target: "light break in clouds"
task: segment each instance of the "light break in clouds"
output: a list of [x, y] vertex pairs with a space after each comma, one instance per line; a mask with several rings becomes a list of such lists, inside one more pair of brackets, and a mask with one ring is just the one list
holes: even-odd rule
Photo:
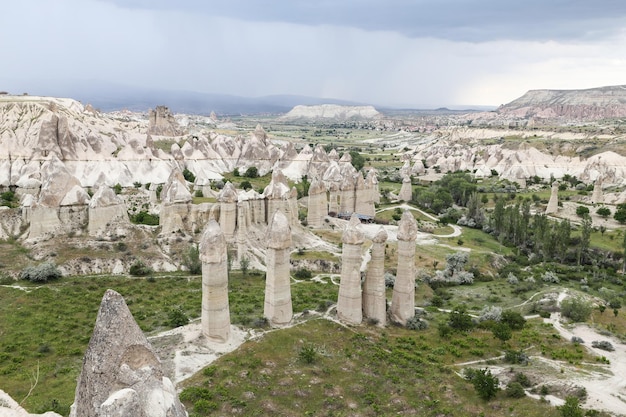
[[520, 96], [530, 89], [571, 89], [626, 84], [626, 2], [619, 0], [572, 1], [550, 0], [517, 2], [483, 0], [190, 0], [25, 0], [4, 3], [0, 19], [0, 49], [3, 55], [0, 71], [0, 90], [61, 95], [81, 84], [115, 84], [148, 89], [193, 91], [248, 96], [287, 94], [345, 99], [378, 105], [424, 107], [503, 104]]

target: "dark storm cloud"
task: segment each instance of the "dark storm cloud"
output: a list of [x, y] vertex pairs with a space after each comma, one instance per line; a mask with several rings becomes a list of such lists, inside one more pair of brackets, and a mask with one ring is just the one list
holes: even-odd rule
[[524, 1], [492, 0], [477, 1], [467, 0], [258, 0], [105, 0], [116, 4], [121, 7], [191, 12], [251, 21], [281, 22], [297, 24], [346, 26], [369, 31], [393, 31], [412, 38], [426, 37], [475, 42], [498, 40], [590, 40], [610, 36], [617, 30], [621, 29], [626, 21], [626, 0], [528, 0]]

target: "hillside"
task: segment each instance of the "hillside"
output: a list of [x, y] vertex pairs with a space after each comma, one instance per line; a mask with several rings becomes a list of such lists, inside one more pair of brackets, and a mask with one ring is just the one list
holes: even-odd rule
[[626, 86], [620, 85], [578, 90], [531, 90], [519, 98], [497, 109], [497, 113], [503, 116], [512, 116], [528, 118], [550, 119], [554, 118], [578, 120], [595, 120], [622, 117], [626, 116]]
[[373, 106], [345, 106], [330, 104], [324, 104], [311, 106], [299, 105], [280, 118], [286, 121], [334, 121], [338, 122], [353, 121], [366, 121], [376, 119], [382, 116]]

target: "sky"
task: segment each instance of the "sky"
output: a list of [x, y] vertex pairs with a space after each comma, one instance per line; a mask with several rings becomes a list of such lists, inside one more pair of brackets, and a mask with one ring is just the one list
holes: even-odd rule
[[118, 85], [148, 89], [180, 90], [254, 97], [283, 94], [342, 99], [383, 106], [429, 108], [473, 105], [496, 106], [510, 102], [532, 89], [577, 89], [626, 84], [626, 1], [614, 0], [258, 0], [5, 0], [0, 8], [0, 90], [12, 93], [51, 91], [61, 94], [72, 85]]

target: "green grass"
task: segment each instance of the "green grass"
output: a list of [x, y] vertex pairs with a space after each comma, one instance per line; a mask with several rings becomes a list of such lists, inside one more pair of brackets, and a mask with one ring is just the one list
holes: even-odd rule
[[[366, 326], [347, 328], [323, 319], [315, 319], [291, 328], [267, 334], [262, 338], [246, 342], [236, 351], [224, 356], [184, 383], [183, 397], [191, 416], [243, 415], [328, 416], [356, 415], [369, 416], [413, 415], [434, 416], [529, 416], [555, 417], [559, 415], [557, 410], [543, 402], [527, 398], [509, 399], [501, 392], [490, 402], [480, 401], [470, 384], [452, 371], [460, 370], [453, 364], [499, 356], [503, 347], [490, 332], [483, 330], [454, 334], [450, 339], [440, 339], [432, 322], [437, 318], [432, 316], [430, 329], [418, 332], [392, 326], [382, 329]], [[587, 359], [588, 355], [576, 351], [572, 344], [553, 337], [554, 330], [543, 325], [538, 321], [528, 322], [526, 330], [516, 332], [506, 348], [521, 349], [542, 345], [546, 355]], [[512, 369], [516, 367], [494, 359], [494, 364]], [[194, 405], [204, 409], [200, 413]]]
[[[64, 278], [42, 286], [36, 286], [22, 281], [18, 282], [28, 290], [0, 286], [0, 386], [19, 402], [27, 395], [33, 375], [39, 369], [40, 376], [38, 386], [23, 405], [29, 411], [39, 413], [53, 409], [66, 415], [73, 400], [75, 387], [83, 356], [89, 342], [102, 296], [108, 287], [123, 295], [134, 317], [144, 332], [152, 333], [169, 328], [167, 315], [172, 307], [181, 306], [186, 315], [192, 318], [200, 317], [201, 299], [201, 276], [178, 275], [143, 279], [101, 276]], [[230, 274], [229, 291], [232, 324], [247, 325], [263, 315], [264, 277], [261, 273], [249, 273], [245, 278], [239, 272]], [[336, 302], [338, 287], [306, 281], [292, 286], [292, 295], [294, 312], [317, 309], [328, 300]]]

